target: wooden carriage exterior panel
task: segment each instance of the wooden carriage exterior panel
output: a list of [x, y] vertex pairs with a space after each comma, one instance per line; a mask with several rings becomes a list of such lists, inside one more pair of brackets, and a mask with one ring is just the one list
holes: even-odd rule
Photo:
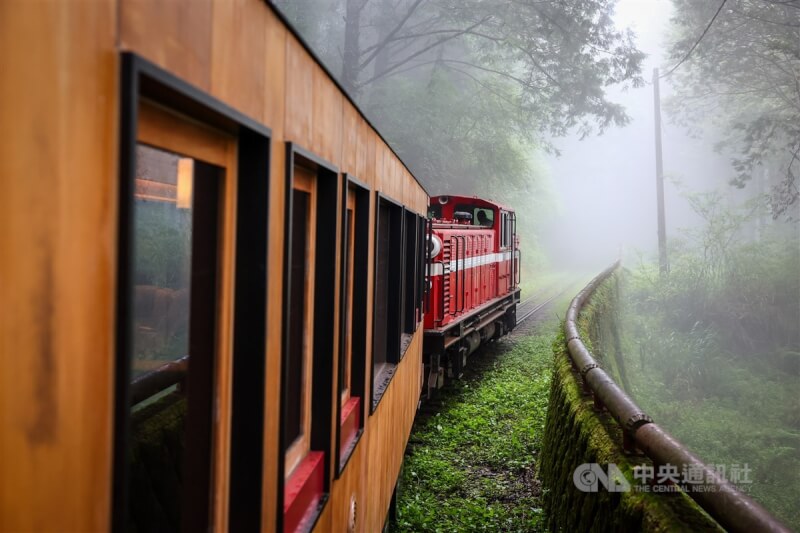
[[312, 148], [313, 94], [313, 64], [308, 54], [297, 40], [287, 35], [286, 48], [285, 93], [285, 101], [284, 130], [286, 139], [308, 148]]
[[[211, 89], [212, 35], [212, 0], [161, 2], [154, 0], [125, 0], [116, 4], [119, 8], [120, 41], [123, 49], [133, 50], [170, 72], [207, 92]], [[227, 39], [233, 38], [228, 34]]]
[[266, 79], [265, 111], [264, 122], [272, 128], [270, 168], [268, 255], [268, 273], [276, 273], [268, 282], [267, 301], [267, 355], [266, 367], [265, 412], [269, 414], [264, 419], [264, 462], [262, 504], [262, 531], [270, 531], [275, 525], [277, 517], [278, 464], [280, 449], [278, 440], [279, 420], [275, 406], [280, 405], [280, 390], [281, 358], [274, 355], [281, 353], [282, 323], [280, 319], [272, 319], [282, 313], [283, 295], [280, 289], [282, 279], [276, 274], [282, 272], [284, 261], [285, 179], [285, 137], [286, 95], [287, 85], [286, 81], [288, 32], [276, 15], [267, 9], [267, 25], [265, 33], [266, 47], [263, 63]]
[[114, 1], [98, 1], [69, 4], [53, 2], [1, 2], [0, 9], [0, 126], [4, 132], [0, 150], [0, 173], [4, 189], [0, 199], [0, 442], [0, 531], [98, 531], [107, 529], [110, 517], [116, 236], [119, 58], [115, 49], [117, 17]]
[[267, 43], [265, 36], [270, 25], [267, 20], [272, 14], [257, 3], [246, 0], [227, 0], [223, 2], [213, 2], [212, 11], [212, 37], [210, 90], [211, 94], [247, 115], [261, 121], [265, 113], [266, 93], [266, 78], [274, 74], [266, 67]]
[[[278, 441], [283, 310], [281, 282], [284, 262], [286, 141], [294, 142], [417, 213], [425, 214], [428, 195], [265, 1], [176, 0], [164, 3], [153, 0], [96, 0], [88, 3], [18, 2], [0, 4], [0, 117], [5, 135], [0, 154], [5, 191], [0, 198], [0, 278], [3, 282], [2, 367], [0, 374], [0, 530], [106, 530], [111, 522], [116, 278], [117, 266], [120, 56], [125, 50], [137, 54], [271, 130], [268, 242], [268, 268], [262, 531], [273, 531], [278, 522], [279, 458], [283, 452]], [[420, 393], [422, 329], [418, 329], [376, 411], [369, 415], [369, 398], [363, 398], [364, 432], [340, 477], [330, 479], [330, 497], [317, 523], [316, 531], [345, 530], [353, 499], [357, 508], [356, 531], [377, 531], [383, 524]], [[225, 529], [227, 508], [225, 480], [228, 435], [217, 435], [215, 530]], [[374, 271], [369, 268], [367, 283], [367, 316], [372, 317]], [[223, 208], [225, 228], [233, 224], [236, 207], [230, 202]], [[369, 227], [375, 228], [376, 202], [370, 194]], [[375, 243], [370, 231], [367, 262], [374, 265]], [[366, 327], [366, 346], [372, 347], [372, 321]], [[339, 349], [332, 347], [335, 380]], [[369, 392], [372, 372], [366, 371], [364, 389]], [[228, 404], [223, 402], [220, 417], [230, 417]], [[234, 272], [231, 259], [222, 270], [229, 276]], [[233, 243], [224, 241], [224, 254], [231, 254]], [[367, 349], [366, 369], [371, 369], [371, 349]], [[218, 389], [229, 395], [230, 382]], [[337, 236], [343, 233], [341, 220], [337, 220]], [[226, 192], [230, 200], [234, 182]]]

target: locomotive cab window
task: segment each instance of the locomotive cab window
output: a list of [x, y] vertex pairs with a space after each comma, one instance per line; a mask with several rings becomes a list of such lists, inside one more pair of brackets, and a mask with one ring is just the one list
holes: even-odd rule
[[455, 208], [455, 212], [462, 212], [472, 214], [472, 225], [492, 227], [494, 226], [494, 210], [490, 208], [484, 208], [470, 204], [458, 204]]
[[280, 529], [292, 531], [310, 526], [319, 514], [329, 488], [331, 428], [333, 384], [333, 361], [337, 351], [334, 345], [334, 327], [337, 311], [334, 304], [336, 281], [335, 272], [338, 208], [338, 174], [329, 164], [293, 144], [287, 143], [287, 179], [285, 252], [283, 369], [281, 403], [282, 479]]
[[475, 208], [475, 212], [473, 220], [473, 224], [481, 226], [493, 227], [494, 223], [494, 211], [491, 209]]
[[501, 247], [505, 248], [511, 246], [511, 227], [509, 214], [505, 211], [501, 211], [501, 216], [500, 220], [501, 224]]

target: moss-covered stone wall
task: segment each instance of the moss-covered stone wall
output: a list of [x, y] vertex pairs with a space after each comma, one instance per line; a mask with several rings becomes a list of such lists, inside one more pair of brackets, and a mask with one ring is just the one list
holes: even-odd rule
[[[539, 466], [539, 474], [544, 490], [544, 503], [549, 529], [559, 531], [711, 531], [720, 529], [692, 500], [682, 493], [608, 492], [601, 486], [598, 492], [581, 492], [573, 484], [573, 472], [582, 463], [598, 463], [605, 469], [609, 463], [615, 464], [633, 486], [633, 469], [635, 465], [652, 464], [645, 456], [627, 455], [622, 451], [622, 431], [610, 415], [596, 411], [591, 396], [582, 392], [579, 374], [573, 370], [562, 334], [554, 346], [555, 364], [551, 387], [543, 451]], [[618, 355], [619, 339], [615, 321], [620, 274], [616, 273], [600, 286], [582, 312], [579, 322], [582, 337], [604, 368], [623, 387], [624, 368]]]

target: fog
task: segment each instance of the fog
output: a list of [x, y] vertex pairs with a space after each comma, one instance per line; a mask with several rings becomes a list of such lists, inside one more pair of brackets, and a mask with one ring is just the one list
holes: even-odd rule
[[[797, 126], [790, 126], [798, 108], [778, 117], [783, 134], [791, 140], [784, 148], [755, 129], [741, 134], [765, 145], [736, 153], [729, 138], [725, 154], [715, 150], [740, 118], [724, 119], [738, 105], [695, 96], [706, 89], [703, 69], [714, 68], [715, 56], [732, 46], [723, 39], [731, 30], [712, 31], [673, 73], [665, 76], [694, 41], [714, 10], [712, 3], [673, 3], [679, 0], [600, 0], [575, 6], [559, 3], [516, 4], [471, 0], [454, 5], [436, 0], [283, 0], [276, 2], [342, 86], [431, 194], [475, 194], [507, 203], [521, 211], [521, 233], [538, 268], [597, 268], [618, 257], [621, 248], [633, 254], [651, 254], [657, 245], [652, 69], [661, 68], [662, 137], [667, 237], [681, 237], [700, 222], [684, 196], [717, 189], [730, 208], [758, 195], [765, 198], [783, 174], [792, 175], [785, 183], [782, 220], [798, 216], [797, 187], [785, 154], [797, 148]], [[777, 14], [768, 0], [736, 1], [731, 13], [725, 12], [717, 24], [739, 24], [744, 9], [763, 9], [743, 21], [750, 22], [800, 13], [790, 5]], [[767, 42], [772, 26], [780, 29], [791, 50], [794, 27], [781, 22], [753, 28], [749, 37]], [[727, 183], [739, 173], [731, 163], [735, 157], [756, 160], [737, 190]], [[779, 65], [789, 78], [777, 80], [790, 90], [797, 61], [790, 59]], [[769, 217], [767, 208], [751, 226], [763, 225]], [[731, 94], [730, 88], [710, 87], [710, 93]], [[774, 97], [768, 88], [759, 88], [765, 96]], [[677, 18], [674, 5], [683, 6]]]
[[[637, 45], [647, 56], [642, 65], [646, 86], [625, 90], [613, 86], [608, 89], [609, 98], [623, 105], [630, 118], [630, 124], [581, 140], [578, 134], [550, 139], [561, 155], [546, 155], [547, 170], [557, 195], [559, 210], [542, 232], [548, 255], [555, 265], [598, 269], [617, 259], [621, 248], [632, 258], [638, 252], [653, 254], [657, 251], [657, 211], [653, 69], [659, 68], [662, 75], [670, 64], [666, 61], [665, 46], [669, 39], [669, 20], [673, 12], [671, 0], [619, 0], [614, 19], [617, 27], [633, 29]], [[732, 198], [745, 196], [725, 185], [731, 169], [727, 158], [714, 151], [715, 138], [699, 138], [690, 136], [685, 128], [675, 125], [662, 108], [662, 143], [667, 238], [682, 234], [682, 230], [700, 222], [682, 195], [688, 190], [699, 191], [722, 187]], [[660, 80], [662, 107], [673, 95], [670, 77]]]

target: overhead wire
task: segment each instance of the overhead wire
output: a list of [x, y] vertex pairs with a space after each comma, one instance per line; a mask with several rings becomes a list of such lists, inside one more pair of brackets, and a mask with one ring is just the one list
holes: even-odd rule
[[688, 59], [707, 33], [720, 13], [727, 1], [728, 0], [722, 0], [722, 1], [717, 10], [702, 33], [683, 58], [666, 73], [658, 77], [660, 78], [664, 78], [670, 75]]

